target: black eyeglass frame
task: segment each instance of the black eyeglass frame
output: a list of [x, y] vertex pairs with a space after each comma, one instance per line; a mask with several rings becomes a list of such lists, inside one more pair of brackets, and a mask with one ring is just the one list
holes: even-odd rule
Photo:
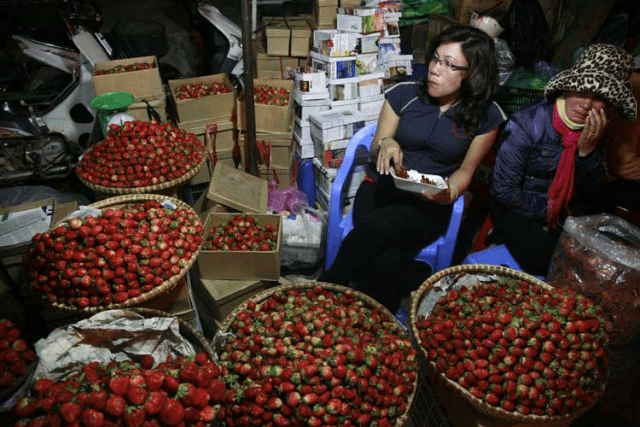
[[469, 70], [469, 67], [465, 67], [456, 65], [451, 63], [450, 61], [441, 59], [440, 59], [435, 53], [430, 56], [429, 61], [437, 63], [439, 65], [443, 65], [447, 68], [452, 71], [465, 71]]

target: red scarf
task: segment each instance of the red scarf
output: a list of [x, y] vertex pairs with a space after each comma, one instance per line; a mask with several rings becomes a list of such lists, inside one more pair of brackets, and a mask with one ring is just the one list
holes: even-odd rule
[[569, 202], [573, 194], [575, 167], [575, 156], [577, 148], [577, 142], [582, 132], [569, 129], [560, 116], [557, 109], [557, 104], [554, 104], [553, 119], [553, 127], [562, 137], [563, 151], [552, 183], [548, 191], [548, 200], [546, 220], [551, 225], [555, 225], [558, 216], [562, 210], [567, 208]]

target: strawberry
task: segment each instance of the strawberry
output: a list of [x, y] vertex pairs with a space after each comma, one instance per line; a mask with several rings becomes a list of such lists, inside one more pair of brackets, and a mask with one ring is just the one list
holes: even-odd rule
[[168, 398], [165, 406], [160, 413], [159, 418], [162, 423], [168, 426], [178, 426], [182, 421], [184, 417], [185, 413], [184, 408], [181, 403], [172, 398]]
[[124, 422], [127, 427], [140, 427], [144, 424], [145, 418], [145, 412], [143, 408], [139, 407], [129, 406], [125, 411], [123, 417]]
[[151, 369], [154, 365], [155, 361], [153, 356], [148, 354], [144, 355], [142, 355], [140, 361], [140, 365], [142, 369]]
[[67, 401], [61, 405], [60, 410], [60, 415], [66, 422], [71, 424], [79, 421], [80, 417], [82, 413], [82, 407], [78, 404], [74, 402]]
[[144, 388], [137, 385], [130, 384], [126, 391], [125, 396], [127, 401], [130, 405], [134, 405], [136, 406], [144, 404], [147, 399], [148, 395], [148, 391]]
[[144, 408], [146, 413], [150, 415], [154, 415], [160, 413], [164, 406], [166, 401], [166, 397], [165, 393], [158, 391], [153, 391], [149, 394], [148, 398], [144, 404]]
[[106, 401], [104, 412], [113, 417], [117, 418], [121, 417], [125, 410], [127, 403], [123, 396], [117, 395], [113, 395]]
[[104, 414], [101, 412], [94, 409], [85, 409], [82, 414], [81, 419], [83, 424], [87, 427], [102, 427], [104, 424]]

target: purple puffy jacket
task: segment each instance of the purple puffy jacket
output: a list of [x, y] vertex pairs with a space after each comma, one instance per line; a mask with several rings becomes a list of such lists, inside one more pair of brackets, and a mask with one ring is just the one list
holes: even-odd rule
[[[545, 98], [522, 108], [511, 116], [499, 138], [497, 156], [491, 184], [491, 193], [495, 200], [506, 208], [542, 223], [545, 222], [549, 188], [553, 180], [563, 149], [560, 135], [553, 129], [552, 118], [554, 100], [549, 100]], [[574, 191], [593, 190], [600, 186], [603, 172], [602, 156], [597, 149], [583, 159], [576, 154], [576, 169], [574, 185]]]

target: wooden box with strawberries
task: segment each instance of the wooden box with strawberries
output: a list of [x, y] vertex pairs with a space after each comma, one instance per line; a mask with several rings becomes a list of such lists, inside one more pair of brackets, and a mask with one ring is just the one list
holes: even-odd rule
[[178, 114], [178, 119], [180, 123], [211, 119], [211, 123], [231, 121], [234, 111], [237, 94], [231, 82], [225, 73], [220, 74], [168, 81]]
[[206, 279], [251, 279], [278, 280], [280, 276], [280, 263], [282, 219], [279, 215], [266, 214], [228, 213], [210, 213], [205, 220], [205, 239], [198, 258], [198, 265], [201, 278]]
[[129, 93], [133, 95], [136, 102], [160, 100], [165, 100], [165, 95], [164, 88], [157, 64], [157, 60], [155, 56], [140, 57], [100, 62], [96, 64], [93, 75], [93, 81], [95, 89], [97, 95], [116, 91]]
[[[253, 83], [255, 118], [255, 129], [257, 132], [280, 133], [289, 132], [291, 128], [293, 116], [293, 109], [291, 106], [291, 95], [294, 81], [290, 80], [268, 79], [254, 79]], [[237, 126], [239, 130], [243, 131], [247, 130], [246, 113], [245, 92], [238, 97], [237, 113]]]

